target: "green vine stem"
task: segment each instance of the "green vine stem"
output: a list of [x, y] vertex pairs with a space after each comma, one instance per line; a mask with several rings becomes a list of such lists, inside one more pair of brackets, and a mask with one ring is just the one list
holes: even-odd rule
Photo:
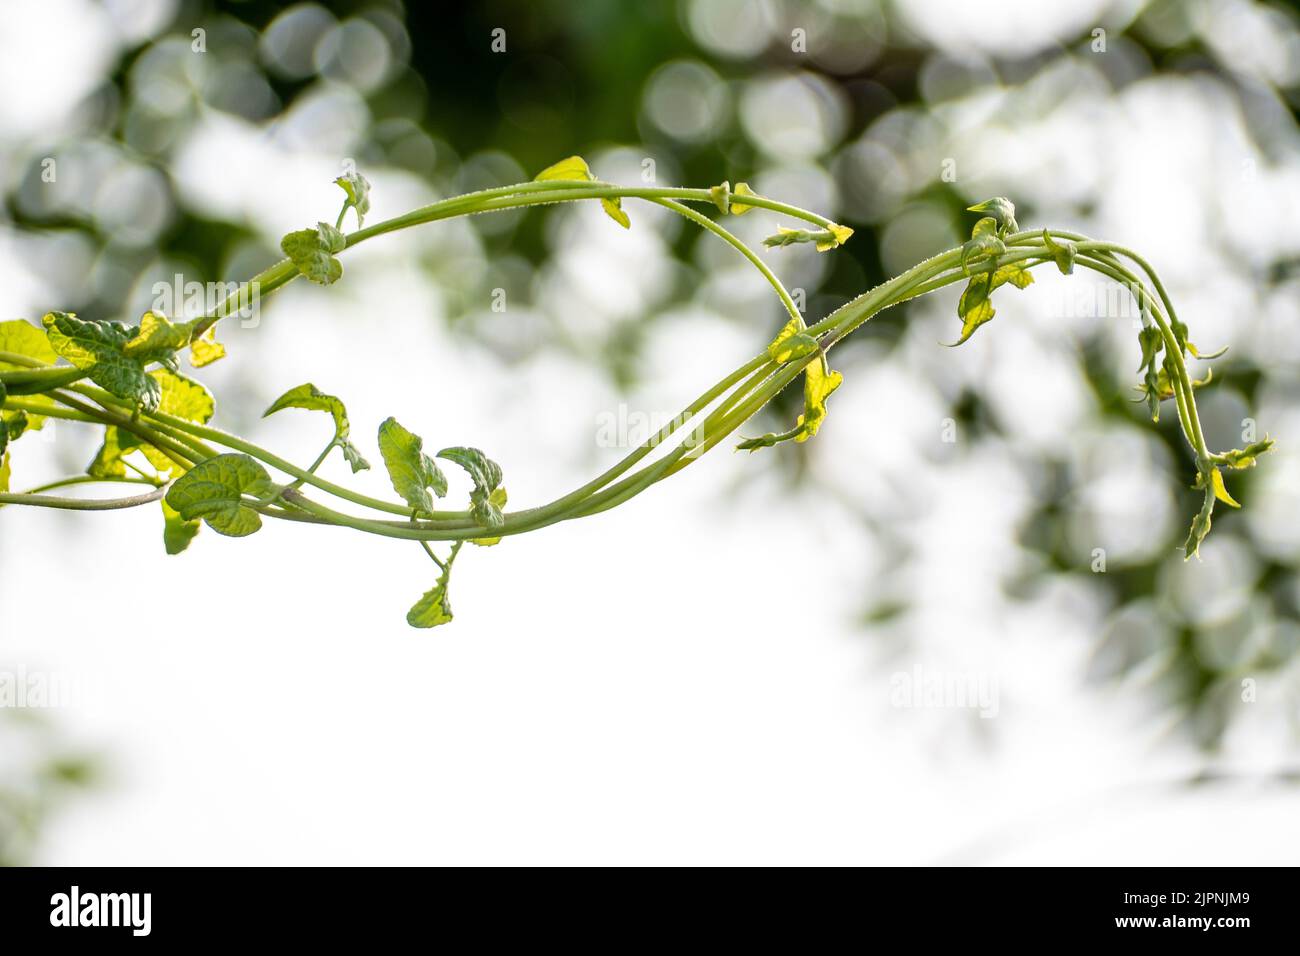
[[[93, 511], [162, 503], [168, 553], [184, 551], [203, 523], [226, 535], [243, 536], [259, 530], [263, 518], [334, 526], [419, 543], [439, 572], [436, 583], [407, 614], [411, 625], [428, 628], [452, 620], [448, 592], [452, 566], [466, 541], [486, 548], [505, 538], [614, 508], [683, 469], [726, 440], [794, 381], [804, 379], [804, 412], [788, 431], [746, 439], [737, 446], [750, 451], [814, 437], [843, 378], [828, 364], [832, 348], [882, 310], [961, 282], [966, 284], [958, 305], [962, 343], [995, 315], [991, 295], [1004, 284], [1023, 289], [1033, 281], [1032, 269], [1050, 263], [1066, 274], [1081, 266], [1128, 287], [1141, 313], [1142, 393], [1154, 420], [1170, 398], [1193, 455], [1204, 500], [1187, 538], [1186, 557], [1196, 554], [1208, 530], [1215, 500], [1234, 506], [1221, 472], [1249, 467], [1273, 444], [1269, 438], [1228, 452], [1210, 452], [1199, 419], [1186, 357], [1200, 358], [1155, 271], [1146, 260], [1125, 247], [1062, 230], [1020, 231], [1010, 201], [999, 197], [970, 208], [981, 214], [968, 241], [916, 265], [810, 325], [759, 252], [692, 204], [715, 208], [721, 219], [758, 209], [804, 223], [808, 228], [780, 228], [763, 243], [774, 248], [807, 243], [826, 253], [847, 242], [853, 231], [814, 213], [756, 194], [744, 183], [702, 189], [652, 186], [626, 187], [598, 181], [578, 156], [546, 169], [533, 182], [497, 187], [439, 201], [368, 227], [369, 183], [356, 172], [336, 180], [347, 196], [335, 221], [287, 234], [281, 244], [287, 258], [262, 271], [194, 320], [179, 323], [151, 310], [137, 325], [83, 320], [70, 313], [50, 312], [39, 327], [24, 321], [0, 323], [0, 503]], [[661, 206], [697, 225], [737, 251], [769, 283], [790, 319], [766, 348], [711, 386], [650, 438], [600, 475], [548, 503], [509, 512], [500, 466], [476, 448], [451, 447], [429, 456], [421, 439], [390, 418], [379, 429], [377, 444], [399, 501], [364, 495], [316, 474], [336, 449], [356, 471], [371, 467], [353, 441], [344, 402], [308, 383], [287, 391], [266, 414], [292, 408], [329, 414], [335, 433], [305, 469], [255, 443], [209, 424], [216, 404], [202, 384], [180, 374], [176, 356], [187, 346], [196, 368], [225, 355], [214, 336], [220, 319], [300, 278], [330, 286], [344, 272], [337, 256], [363, 242], [410, 228], [462, 216], [594, 200], [616, 224], [632, 226], [622, 201], [639, 200]], [[20, 494], [8, 492], [10, 444], [49, 418], [102, 427], [105, 441], [86, 475], [63, 478]], [[54, 496], [51, 491], [94, 482], [149, 484], [151, 491], [115, 500]], [[443, 509], [448, 484], [439, 460], [465, 469], [473, 484], [468, 508]], [[346, 235], [340, 230], [351, 208], [359, 228]], [[451, 544], [445, 559], [431, 547], [439, 541]], [[267, 468], [288, 477], [278, 483]]]

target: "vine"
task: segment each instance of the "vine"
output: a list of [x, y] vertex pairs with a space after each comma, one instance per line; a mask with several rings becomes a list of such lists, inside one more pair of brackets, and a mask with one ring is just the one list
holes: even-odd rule
[[[1269, 439], [1217, 454], [1206, 446], [1193, 391], [1210, 379], [1192, 380], [1186, 360], [1218, 357], [1198, 353], [1152, 266], [1128, 248], [1060, 230], [1019, 230], [1012, 202], [1000, 196], [969, 208], [980, 215], [967, 242], [918, 264], [809, 326], [784, 286], [756, 252], [718, 221], [759, 209], [799, 220], [804, 228], [781, 227], [764, 242], [769, 248], [808, 243], [825, 253], [847, 242], [853, 231], [809, 211], [758, 195], [744, 183], [707, 188], [623, 187], [596, 180], [581, 157], [569, 157], [528, 182], [452, 197], [367, 227], [370, 184], [356, 172], [335, 180], [346, 195], [337, 219], [287, 234], [280, 244], [286, 258], [241, 285], [210, 311], [187, 323], [148, 310], [134, 326], [52, 311], [37, 325], [19, 319], [0, 324], [0, 504], [92, 511], [161, 505], [166, 552], [179, 555], [206, 524], [217, 533], [241, 538], [259, 531], [264, 518], [329, 525], [419, 543], [437, 569], [436, 581], [406, 615], [412, 627], [432, 627], [452, 620], [449, 591], [452, 568], [464, 544], [491, 547], [505, 538], [614, 508], [687, 466], [731, 435], [801, 374], [805, 408], [788, 430], [740, 440], [737, 448], [751, 450], [814, 438], [844, 377], [829, 366], [830, 349], [881, 310], [961, 281], [959, 346], [996, 315], [991, 296], [1000, 286], [1028, 287], [1034, 267], [1051, 262], [1065, 275], [1082, 266], [1129, 287], [1140, 309], [1141, 393], [1157, 422], [1164, 402], [1171, 400], [1194, 459], [1202, 502], [1185, 541], [1185, 556], [1195, 556], [1209, 530], [1216, 501], [1236, 508], [1222, 472], [1250, 467], [1274, 443]], [[250, 301], [300, 278], [330, 286], [344, 275], [339, 254], [380, 235], [459, 216], [594, 199], [622, 228], [631, 228], [624, 199], [651, 202], [679, 214], [729, 244], [761, 273], [790, 317], [766, 348], [712, 386], [642, 445], [593, 480], [546, 504], [509, 512], [502, 469], [481, 450], [453, 445], [429, 455], [421, 438], [390, 417], [378, 427], [377, 448], [398, 500], [376, 499], [321, 478], [316, 472], [336, 448], [354, 473], [371, 467], [355, 443], [344, 402], [308, 383], [289, 389], [264, 414], [294, 409], [324, 413], [334, 433], [311, 465], [303, 468], [251, 442], [210, 425], [217, 404], [209, 390], [179, 370], [179, 353], [188, 348], [191, 366], [199, 369], [226, 355], [215, 335], [217, 323]], [[9, 489], [11, 444], [52, 417], [102, 428], [104, 439], [87, 471], [16, 494]], [[51, 494], [89, 483], [144, 485], [150, 490], [107, 500]], [[464, 470], [472, 485], [466, 508], [442, 509], [449, 488], [444, 464]], [[349, 209], [355, 214], [357, 230], [342, 232]], [[694, 205], [717, 209], [718, 219], [703, 215]]]

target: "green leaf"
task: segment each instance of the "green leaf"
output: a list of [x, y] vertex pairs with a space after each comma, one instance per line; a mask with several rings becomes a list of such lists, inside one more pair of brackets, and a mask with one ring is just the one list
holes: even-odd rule
[[1199, 554], [1199, 547], [1211, 529], [1214, 504], [1216, 500], [1213, 490], [1206, 488], [1203, 506], [1194, 519], [1184, 546], [1186, 561]]
[[[1145, 385], [1145, 390], [1149, 392], [1153, 390], [1158, 400], [1162, 401], [1174, 398], [1174, 391], [1172, 380], [1177, 375], [1171, 371], [1172, 360], [1167, 354], [1153, 384], [1150, 380], [1150, 374]], [[1213, 381], [1213, 369], [1207, 369], [1205, 378], [1197, 380], [1193, 379], [1189, 381], [1194, 390], [1205, 386]]]
[[[498, 487], [489, 494], [489, 504], [499, 512], [503, 512], [508, 500], [506, 489], [502, 487]], [[503, 539], [499, 536], [486, 538], [470, 539], [471, 544], [483, 547], [495, 546]]]
[[449, 447], [438, 452], [437, 457], [456, 463], [468, 473], [474, 485], [471, 495], [471, 513], [480, 524], [486, 527], [499, 527], [505, 522], [500, 506], [493, 501], [492, 494], [500, 485], [503, 477], [500, 466], [478, 449], [469, 447]]
[[[165, 368], [158, 368], [147, 374], [159, 384], [161, 397], [157, 411], [200, 424], [207, 423], [214, 413], [215, 403], [211, 393], [201, 384]], [[179, 475], [184, 467], [155, 446], [113, 426], [107, 426], [105, 433], [105, 439], [87, 471], [94, 476], [124, 476], [126, 472], [121, 460], [123, 455], [132, 450], [139, 450], [160, 475]]]
[[140, 440], [132, 434], [110, 425], [105, 427], [104, 440], [87, 469], [87, 474], [93, 477], [102, 478], [125, 477], [126, 468], [123, 462], [124, 455], [139, 448], [141, 444]]
[[981, 326], [992, 320], [996, 312], [990, 300], [985, 297], [981, 298], [959, 315], [963, 322], [961, 334], [958, 340], [952, 343], [944, 343], [951, 347], [955, 347], [965, 343], [974, 333]]
[[1243, 449], [1234, 449], [1223, 453], [1226, 466], [1235, 469], [1242, 469], [1254, 467], [1259, 456], [1271, 450], [1275, 443], [1272, 439], [1266, 438], [1265, 439], [1252, 443]]
[[381, 454], [395, 490], [416, 513], [429, 515], [434, 511], [433, 501], [429, 494], [431, 488], [439, 498], [447, 494], [447, 479], [433, 459], [423, 452], [423, 439], [406, 430], [391, 417], [379, 426], [378, 441]]
[[10, 491], [11, 469], [11, 454], [7, 451], [0, 455], [0, 493], [6, 493]]
[[286, 408], [294, 408], [327, 412], [332, 416], [335, 427], [334, 444], [341, 448], [354, 473], [368, 469], [370, 465], [350, 441], [350, 425], [345, 406], [337, 397], [323, 393], [309, 382], [291, 389], [274, 402], [263, 414], [264, 418]]
[[201, 519], [220, 534], [236, 537], [252, 534], [261, 528], [261, 516], [245, 502], [245, 494], [257, 499], [266, 499], [276, 493], [277, 487], [261, 464], [247, 455], [237, 454], [223, 454], [199, 463], [174, 483], [164, 499], [185, 520]]
[[1067, 275], [1072, 274], [1077, 250], [1075, 243], [1069, 240], [1056, 241], [1045, 227], [1042, 234], [1044, 243], [1061, 273]]
[[766, 237], [763, 242], [766, 247], [773, 248], [809, 242], [814, 243], [817, 251], [822, 252], [829, 251], [843, 244], [853, 234], [853, 230], [847, 227], [832, 224], [829, 228], [818, 230], [792, 229], [785, 227], [778, 227], [778, 232], [774, 235]]
[[843, 382], [842, 374], [837, 371], [827, 372], [823, 366], [823, 358], [810, 363], [805, 370], [804, 411], [798, 418], [794, 428], [784, 433], [769, 433], [758, 438], [746, 439], [738, 444], [737, 449], [754, 451], [762, 447], [769, 447], [778, 443], [791, 440], [802, 443], [815, 436], [827, 414], [826, 400]]
[[1015, 217], [1015, 206], [1008, 198], [998, 196], [967, 207], [969, 212], [987, 212], [995, 219], [998, 226], [998, 235], [1003, 236], [1017, 231], [1018, 227]]
[[132, 330], [135, 334], [123, 347], [122, 351], [128, 356], [144, 362], [161, 361], [187, 345], [194, 327], [194, 323], [175, 324], [162, 315], [151, 310], [144, 313], [138, 326]]
[[[10, 438], [9, 425], [8, 418], [0, 417], [0, 459], [2, 459], [6, 453]], [[2, 406], [7, 397], [7, 389], [3, 382], [0, 382], [0, 406]]]
[[347, 437], [350, 432], [350, 426], [345, 407], [342, 401], [334, 396], [323, 393], [314, 384], [306, 383], [289, 390], [272, 403], [263, 414], [263, 419], [286, 408], [322, 411], [329, 413], [333, 419], [337, 436]]
[[978, 328], [992, 319], [996, 313], [989, 297], [992, 291], [1005, 284], [1010, 284], [1022, 290], [1034, 282], [1032, 274], [1024, 264], [1018, 262], [1005, 265], [992, 272], [980, 272], [972, 276], [958, 303], [958, 315], [963, 321], [962, 334], [956, 342], [944, 344], [955, 347], [965, 343]]
[[781, 364], [806, 356], [818, 350], [819, 345], [816, 339], [808, 333], [802, 319], [792, 317], [768, 346], [767, 351], [772, 361]]
[[1151, 325], [1142, 328], [1139, 332], [1139, 343], [1141, 351], [1141, 362], [1138, 371], [1155, 366], [1157, 356], [1163, 348], [1163, 337], [1161, 331], [1157, 326]]
[[747, 204], [735, 202], [735, 197], [739, 197], [756, 196], [757, 194], [751, 189], [747, 183], [739, 182], [736, 185], [732, 193], [732, 198], [729, 204], [729, 210], [732, 215], [741, 215], [756, 207]]
[[970, 266], [975, 263], [994, 260], [1006, 252], [1005, 244], [992, 232], [994, 221], [989, 218], [979, 220], [972, 234], [972, 238], [962, 245], [961, 264], [963, 274], [969, 274]]
[[334, 257], [334, 253], [341, 252], [346, 246], [346, 239], [340, 231], [325, 222], [318, 222], [316, 229], [309, 228], [289, 233], [281, 240], [281, 249], [305, 278], [323, 285], [330, 285], [342, 276], [342, 264]]
[[1241, 508], [1240, 504], [1235, 500], [1227, 490], [1221, 473], [1219, 469], [1215, 468], [1210, 471], [1211, 484], [1211, 488], [1216, 498], [1233, 508]]
[[210, 328], [204, 335], [192, 341], [190, 345], [190, 363], [195, 368], [202, 368], [226, 356], [225, 346], [215, 340], [215, 328]]
[[[569, 181], [592, 182], [598, 181], [583, 158], [575, 155], [567, 158], [547, 168], [537, 175], [534, 181]], [[630, 219], [621, 207], [621, 199], [617, 197], [603, 198], [599, 201], [607, 215], [626, 229], [631, 227]]]
[[[50, 343], [44, 330], [24, 320], [19, 319], [0, 322], [0, 351], [21, 355], [46, 364], [55, 364], [59, 357]], [[0, 362], [0, 371], [19, 370], [27, 367], [8, 363]]]
[[[8, 445], [20, 438], [32, 425], [32, 418], [24, 411], [7, 411], [0, 413], [0, 457], [3, 456]], [[4, 402], [6, 391], [4, 384], [0, 381], [0, 405]]]
[[87, 373], [93, 381], [117, 397], [139, 405], [148, 411], [156, 411], [161, 397], [161, 389], [157, 381], [146, 374], [145, 365], [157, 360], [154, 352], [142, 351], [133, 356], [126, 353], [126, 345], [137, 338], [138, 331], [117, 322], [103, 322], [82, 320], [72, 313], [52, 312], [44, 315], [43, 322], [50, 344], [56, 353]]
[[358, 229], [363, 225], [364, 216], [370, 211], [370, 183], [361, 173], [353, 171], [337, 178], [333, 181], [342, 188], [347, 196], [343, 209], [344, 213], [350, 207], [356, 211]]
[[161, 394], [157, 412], [205, 425], [213, 416], [215, 409], [215, 399], [205, 386], [198, 382], [166, 368], [158, 368], [147, 373], [158, 382]]
[[452, 566], [459, 548], [458, 543], [453, 549], [434, 587], [423, 595], [410, 610], [407, 615], [407, 622], [412, 628], [430, 628], [451, 622], [454, 616], [449, 602], [449, 585]]
[[1024, 262], [1014, 262], [1000, 267], [993, 273], [991, 289], [995, 289], [1004, 284], [1010, 284], [1022, 290], [1033, 284], [1034, 278], [1032, 273]]
[[199, 520], [186, 520], [163, 499], [161, 503], [165, 521], [164, 530], [164, 543], [167, 555], [177, 555], [186, 550], [193, 539], [199, 532], [201, 526]]
[[1151, 418], [1153, 423], [1159, 421], [1159, 413], [1161, 398], [1161, 385], [1160, 376], [1153, 364], [1147, 368], [1142, 388]]
[[546, 168], [535, 177], [534, 181], [572, 181], [589, 182], [595, 179], [586, 161], [581, 156], [573, 155]]

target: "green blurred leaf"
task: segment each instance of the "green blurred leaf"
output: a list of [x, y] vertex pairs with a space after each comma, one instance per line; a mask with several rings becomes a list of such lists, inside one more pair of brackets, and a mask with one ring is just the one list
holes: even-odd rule
[[[50, 343], [46, 331], [24, 320], [19, 319], [0, 322], [0, 351], [21, 355], [46, 364], [55, 364], [59, 357]], [[0, 371], [17, 370], [26, 367], [0, 361]]]
[[184, 552], [199, 532], [201, 526], [199, 520], [186, 520], [163, 499], [161, 504], [165, 522], [164, 529], [164, 542], [167, 555], [176, 555]]

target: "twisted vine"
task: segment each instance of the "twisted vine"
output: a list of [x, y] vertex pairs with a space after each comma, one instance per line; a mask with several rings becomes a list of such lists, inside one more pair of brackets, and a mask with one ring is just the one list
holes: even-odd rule
[[[1186, 558], [1196, 554], [1209, 531], [1216, 500], [1237, 508], [1223, 481], [1223, 471], [1252, 467], [1271, 439], [1217, 454], [1207, 447], [1197, 410], [1187, 358], [1204, 358], [1190, 341], [1157, 274], [1145, 260], [1125, 247], [1060, 230], [1020, 231], [1011, 201], [998, 197], [970, 208], [980, 214], [969, 241], [918, 264], [809, 326], [781, 282], [755, 251], [718, 221], [757, 208], [798, 220], [809, 228], [781, 228], [764, 242], [769, 248], [809, 243], [825, 253], [847, 242], [853, 231], [809, 211], [755, 194], [745, 183], [708, 188], [622, 187], [597, 180], [578, 156], [546, 169], [536, 180], [445, 199], [368, 227], [369, 183], [356, 172], [336, 179], [346, 196], [336, 221], [289, 233], [281, 243], [286, 258], [248, 280], [201, 317], [182, 323], [151, 310], [134, 326], [50, 311], [39, 326], [18, 319], [0, 325], [0, 504], [94, 511], [161, 503], [167, 553], [184, 552], [203, 523], [225, 536], [246, 536], [260, 529], [263, 518], [328, 525], [419, 543], [438, 569], [437, 582], [407, 613], [412, 627], [432, 627], [452, 620], [449, 592], [451, 570], [465, 542], [480, 546], [615, 507], [683, 469], [725, 440], [799, 376], [804, 376], [804, 411], [787, 431], [745, 439], [737, 447], [752, 450], [815, 437], [842, 376], [829, 365], [829, 350], [881, 310], [961, 281], [959, 346], [995, 315], [991, 294], [1001, 286], [1028, 287], [1035, 267], [1052, 262], [1064, 275], [1081, 266], [1128, 286], [1142, 312], [1140, 387], [1154, 421], [1171, 398], [1194, 460], [1203, 501], [1185, 541]], [[335, 434], [310, 466], [301, 467], [260, 446], [210, 425], [216, 405], [207, 388], [179, 372], [178, 354], [186, 348], [198, 369], [226, 354], [214, 335], [220, 319], [301, 277], [328, 286], [344, 273], [337, 256], [372, 238], [420, 225], [480, 213], [595, 199], [615, 223], [630, 228], [624, 198], [654, 203], [688, 219], [730, 245], [759, 271], [785, 307], [790, 319], [767, 347], [709, 388], [639, 447], [597, 477], [549, 503], [509, 512], [501, 468], [479, 449], [454, 445], [429, 456], [421, 439], [391, 418], [379, 425], [378, 447], [398, 500], [377, 499], [324, 479], [316, 471], [336, 448], [355, 472], [371, 467], [354, 443], [344, 402], [308, 383], [285, 392], [265, 414], [292, 408], [323, 412], [331, 417]], [[105, 439], [86, 473], [18, 493], [9, 491], [10, 444], [50, 418], [102, 427]], [[151, 490], [111, 500], [60, 496], [50, 492], [90, 483], [144, 484]], [[473, 484], [467, 509], [442, 509], [449, 486], [438, 460], [463, 468]], [[349, 208], [359, 228], [341, 232]], [[718, 219], [703, 215], [694, 205], [717, 209]], [[450, 545], [441, 557], [433, 544]]]

